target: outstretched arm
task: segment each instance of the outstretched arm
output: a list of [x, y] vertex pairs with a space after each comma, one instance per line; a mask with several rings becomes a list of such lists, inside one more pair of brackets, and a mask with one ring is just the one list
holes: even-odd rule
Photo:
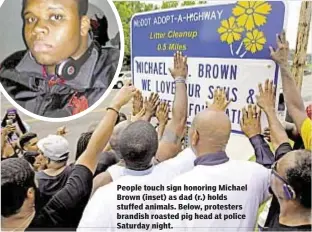
[[183, 56], [181, 52], [177, 52], [174, 56], [174, 68], [169, 70], [171, 74], [174, 79], [176, 88], [173, 105], [172, 112], [172, 119], [169, 121], [162, 138], [159, 144], [159, 147], [156, 155], [156, 159], [161, 162], [175, 156], [181, 149], [181, 138], [183, 134], [187, 119], [187, 106], [188, 102], [186, 82], [186, 78], [188, 73], [187, 66], [187, 57]]
[[271, 136], [271, 141], [273, 145], [273, 146], [276, 150], [282, 143], [287, 143], [289, 140], [284, 128], [281, 123], [278, 119], [276, 115], [275, 106], [275, 88], [273, 85], [273, 81], [266, 80], [264, 87], [264, 90], [262, 84], [259, 84], [259, 96], [257, 96], [257, 103], [260, 108], [264, 111], [268, 119], [269, 123], [270, 130]]
[[283, 90], [287, 109], [297, 128], [300, 129], [304, 121], [307, 117], [305, 110], [303, 101], [300, 93], [297, 87], [291, 71], [290, 67], [288, 63], [289, 48], [289, 44], [286, 39], [285, 30], [281, 34], [276, 36], [277, 48], [275, 51], [271, 46], [270, 48], [272, 59], [280, 66], [282, 81]]
[[266, 142], [261, 134], [261, 110], [258, 111], [256, 105], [252, 106], [253, 105], [248, 105], [247, 110], [244, 107], [242, 110], [242, 118], [240, 122], [241, 128], [244, 133], [249, 139], [254, 149], [256, 158], [256, 162], [262, 165], [267, 168], [270, 168], [274, 161], [274, 156], [269, 146]]
[[120, 89], [117, 95], [112, 102], [111, 107], [107, 112], [98, 126], [93, 133], [91, 138], [86, 149], [76, 162], [78, 164], [85, 166], [94, 174], [97, 166], [99, 155], [105, 147], [108, 142], [111, 135], [117, 119], [119, 115], [118, 113], [122, 106], [128, 103], [135, 93], [136, 89], [132, 86], [126, 85], [121, 89]]

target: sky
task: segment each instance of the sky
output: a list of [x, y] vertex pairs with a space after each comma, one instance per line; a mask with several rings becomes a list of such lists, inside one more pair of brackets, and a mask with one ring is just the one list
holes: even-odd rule
[[[295, 49], [296, 45], [297, 30], [298, 28], [299, 19], [301, 3], [303, 1], [289, 0], [284, 1], [287, 3], [288, 7], [288, 14], [286, 24], [287, 24], [286, 29], [287, 37], [289, 41], [291, 49]], [[310, 29], [309, 37], [308, 52], [308, 53], [312, 53], [312, 29]], [[161, 1], [141, 1], [144, 2], [149, 3], [160, 4], [163, 2]], [[230, 2], [234, 2], [232, 1], [217, 1], [219, 3]], [[211, 2], [215, 4], [216, 1], [211, 1], [207, 0], [209, 4]]]
[[[295, 49], [296, 43], [297, 32], [299, 20], [300, 13], [301, 1], [287, 1], [288, 5], [288, 20], [286, 29], [289, 42], [292, 49]], [[311, 53], [312, 47], [312, 30], [310, 27], [309, 40], [308, 49], [308, 53]]]

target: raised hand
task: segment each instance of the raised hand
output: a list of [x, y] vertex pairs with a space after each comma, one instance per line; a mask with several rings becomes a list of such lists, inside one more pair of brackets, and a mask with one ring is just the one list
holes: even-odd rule
[[143, 97], [141, 91], [137, 91], [133, 98], [133, 102], [132, 113], [133, 116], [137, 115], [142, 109], [143, 107]]
[[135, 115], [130, 115], [131, 121], [132, 122], [134, 122], [142, 119], [142, 118], [145, 114], [145, 108], [143, 107], [140, 112]]
[[168, 121], [169, 115], [169, 104], [165, 102], [161, 102], [158, 107], [156, 113], [156, 117], [158, 120], [160, 125], [166, 125]]
[[179, 51], [174, 54], [174, 68], [169, 68], [169, 70], [173, 78], [175, 79], [179, 77], [186, 79], [186, 78], [188, 74], [187, 57], [182, 55], [182, 52], [179, 52]]
[[272, 59], [277, 63], [280, 65], [283, 64], [287, 64], [288, 60], [289, 50], [289, 43], [286, 39], [286, 34], [284, 30], [280, 35], [276, 35], [276, 37], [277, 49], [275, 50], [271, 47], [269, 47], [271, 54]]
[[57, 130], [57, 135], [63, 136], [69, 133], [69, 132], [66, 127], [67, 126], [61, 126], [63, 127], [59, 127]]
[[160, 103], [159, 96], [157, 93], [151, 93], [149, 99], [146, 96], [144, 101], [145, 115], [146, 117], [150, 118], [154, 116], [156, 112], [157, 107], [159, 104]]
[[261, 110], [257, 110], [257, 106], [255, 105], [248, 105], [247, 110], [244, 107], [242, 110], [242, 118], [240, 122], [241, 128], [245, 135], [249, 138], [250, 138], [258, 134], [261, 134], [261, 121], [260, 123], [261, 116]]
[[124, 86], [120, 89], [115, 97], [112, 102], [113, 106], [116, 110], [118, 110], [123, 106], [128, 103], [137, 92], [138, 91], [134, 86], [130, 85], [130, 82], [126, 82]]
[[214, 95], [213, 104], [210, 105], [207, 100], [206, 104], [207, 108], [215, 110], [224, 111], [232, 101], [232, 99], [228, 100], [227, 101], [226, 95], [224, 89], [217, 88], [214, 92]]
[[269, 81], [268, 78], [265, 82], [264, 86], [264, 90], [262, 84], [260, 84], [258, 85], [259, 89], [259, 95], [256, 96], [258, 106], [266, 112], [266, 113], [270, 110], [275, 110], [275, 86], [273, 85], [273, 81]]

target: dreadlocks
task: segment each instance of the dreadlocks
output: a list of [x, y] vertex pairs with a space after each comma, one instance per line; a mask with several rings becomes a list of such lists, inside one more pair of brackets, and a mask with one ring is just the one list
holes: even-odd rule
[[90, 139], [93, 133], [93, 131], [91, 132], [82, 133], [78, 140], [76, 150], [76, 160], [78, 159], [85, 150], [86, 149]]

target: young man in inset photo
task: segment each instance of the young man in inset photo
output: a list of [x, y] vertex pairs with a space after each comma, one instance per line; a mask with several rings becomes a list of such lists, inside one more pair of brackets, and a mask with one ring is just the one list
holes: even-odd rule
[[31, 112], [41, 116], [57, 118], [72, 116], [85, 110], [97, 101], [104, 94], [111, 82], [116, 72], [120, 54], [118, 49], [107, 47], [101, 47], [93, 38], [91, 31], [90, 20], [87, 15], [89, 0], [23, 0], [23, 8], [22, 12], [23, 22], [23, 30], [24, 40], [28, 50], [16, 52], [5, 60], [1, 65], [0, 70], [0, 80], [7, 93], [21, 106]]

